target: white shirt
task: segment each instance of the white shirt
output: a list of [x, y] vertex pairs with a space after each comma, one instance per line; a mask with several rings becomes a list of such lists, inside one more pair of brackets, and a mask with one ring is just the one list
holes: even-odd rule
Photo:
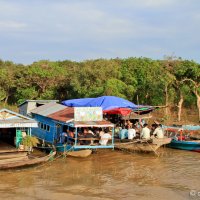
[[102, 145], [107, 145], [108, 140], [111, 139], [111, 135], [108, 133], [106, 133], [102, 135], [100, 141], [98, 142]]
[[128, 139], [133, 139], [136, 135], [136, 130], [132, 128], [131, 128], [129, 129], [128, 130]]
[[150, 129], [148, 127], [144, 127], [141, 132], [141, 133], [140, 137], [144, 139], [150, 139]]
[[99, 136], [101, 137], [105, 134], [104, 131], [100, 131]]
[[161, 127], [157, 127], [154, 131], [153, 133], [154, 137], [156, 134], [156, 138], [164, 138], [164, 134], [162, 128]]

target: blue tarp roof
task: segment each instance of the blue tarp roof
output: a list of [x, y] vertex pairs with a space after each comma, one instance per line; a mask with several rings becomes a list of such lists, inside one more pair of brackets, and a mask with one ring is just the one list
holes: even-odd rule
[[131, 102], [122, 98], [113, 96], [101, 96], [103, 97], [91, 98], [87, 98], [75, 99], [62, 101], [62, 105], [63, 104], [70, 107], [102, 107], [103, 110], [109, 110], [115, 108], [124, 108], [137, 109], [138, 107], [139, 106]]

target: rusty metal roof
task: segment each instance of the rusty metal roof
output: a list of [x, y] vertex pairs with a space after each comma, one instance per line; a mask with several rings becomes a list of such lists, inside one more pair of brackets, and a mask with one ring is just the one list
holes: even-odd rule
[[67, 123], [65, 122], [72, 121], [74, 118], [74, 108], [70, 107], [68, 107], [64, 106], [64, 109], [61, 110], [48, 115], [47, 117], [48, 117], [55, 120], [63, 122]]
[[112, 127], [115, 125], [110, 122], [105, 120], [99, 121], [74, 121], [74, 108], [72, 107], [65, 107], [65, 109], [59, 111], [51, 114], [46, 117], [48, 117], [57, 121], [63, 122], [65, 123], [69, 123], [69, 122], [73, 123], [74, 127]]

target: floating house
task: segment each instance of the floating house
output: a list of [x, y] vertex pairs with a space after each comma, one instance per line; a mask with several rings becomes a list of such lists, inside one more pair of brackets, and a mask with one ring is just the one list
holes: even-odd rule
[[10, 151], [15, 150], [19, 147], [19, 145], [22, 141], [23, 136], [27, 135], [31, 135], [32, 128], [35, 127], [35, 128], [38, 127], [38, 123], [34, 120], [28, 117], [24, 116], [20, 114], [7, 109], [1, 109], [0, 112], [0, 152]]
[[25, 101], [18, 106], [19, 110], [19, 113], [26, 116], [29, 116], [31, 110], [32, 110], [43, 105], [47, 104], [51, 102], [60, 102], [57, 100], [27, 100]]
[[[41, 106], [31, 111], [33, 117], [39, 124], [38, 128], [34, 128], [31, 133], [46, 144], [55, 145], [58, 151], [62, 152], [72, 150], [92, 149], [107, 148], [114, 148], [114, 125], [110, 122], [103, 119], [103, 115], [102, 108], [98, 107], [92, 108], [93, 107], [87, 108], [75, 108], [69, 107], [54, 102]], [[100, 137], [84, 138], [79, 138], [79, 132], [83, 131], [84, 128], [92, 129], [106, 128], [111, 130], [111, 137], [107, 145], [100, 145], [99, 143]], [[63, 133], [68, 131], [73, 130], [74, 132], [74, 138], [67, 136], [63, 142]], [[88, 141], [84, 143], [79, 141], [84, 141], [86, 140]]]

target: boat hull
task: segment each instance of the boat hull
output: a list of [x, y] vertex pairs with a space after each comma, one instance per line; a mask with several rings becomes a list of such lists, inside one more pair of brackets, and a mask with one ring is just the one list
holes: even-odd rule
[[182, 141], [172, 140], [170, 144], [167, 145], [168, 147], [178, 149], [191, 151], [200, 152], [200, 141]]
[[154, 138], [151, 142], [144, 140], [137, 140], [130, 142], [116, 142], [115, 145], [115, 149], [122, 150], [130, 152], [136, 152], [134, 151], [143, 152], [151, 152], [156, 153], [156, 152], [160, 147], [170, 143], [171, 142], [171, 138], [164, 138], [160, 139]]
[[43, 157], [34, 157], [30, 155], [31, 156], [26, 156], [25, 158], [21, 157], [17, 158], [10, 158], [2, 160], [1, 159], [0, 166], [0, 170], [4, 170], [9, 169], [19, 168], [31, 166], [37, 165], [48, 161], [53, 159], [53, 158], [56, 154], [56, 152], [53, 152], [48, 155]]

